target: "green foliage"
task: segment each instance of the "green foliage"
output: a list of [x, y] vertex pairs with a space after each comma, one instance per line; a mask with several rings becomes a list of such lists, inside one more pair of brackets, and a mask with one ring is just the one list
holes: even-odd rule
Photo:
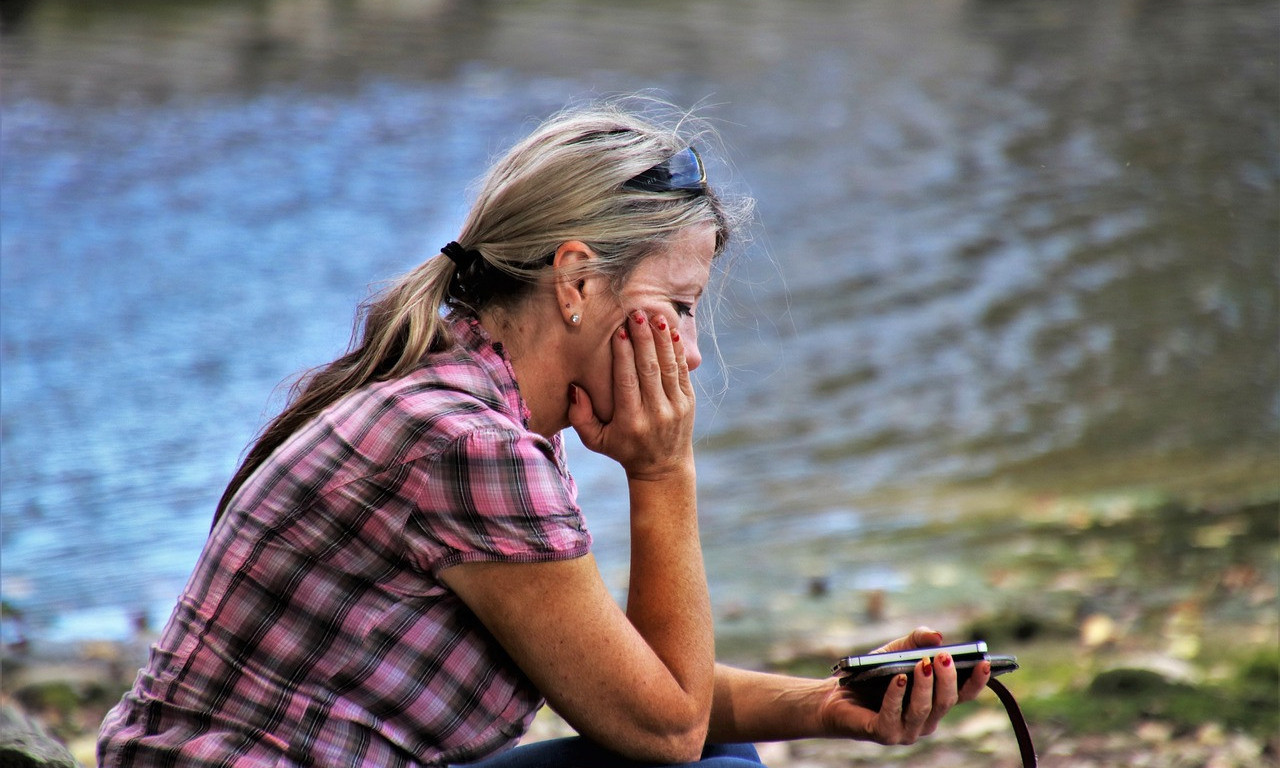
[[1193, 684], [1171, 680], [1152, 670], [1123, 668], [1101, 672], [1082, 688], [1065, 689], [1048, 697], [1029, 699], [1024, 702], [1024, 711], [1032, 721], [1056, 724], [1073, 733], [1100, 733], [1128, 729], [1142, 721], [1153, 720], [1164, 722], [1173, 727], [1175, 734], [1191, 733], [1206, 723], [1218, 723], [1230, 730], [1238, 730], [1263, 739], [1272, 737], [1280, 723], [1280, 651], [1266, 650], [1238, 660], [1235, 674], [1222, 683]]
[[1077, 629], [1071, 624], [1050, 614], [1007, 607], [989, 615], [979, 617], [971, 621], [963, 630], [964, 639], [986, 641], [992, 649], [1007, 648], [1024, 645], [1030, 642], [1074, 637]]
[[27, 712], [55, 711], [65, 715], [73, 712], [80, 703], [80, 695], [72, 684], [59, 680], [25, 686], [14, 693], [14, 698]]

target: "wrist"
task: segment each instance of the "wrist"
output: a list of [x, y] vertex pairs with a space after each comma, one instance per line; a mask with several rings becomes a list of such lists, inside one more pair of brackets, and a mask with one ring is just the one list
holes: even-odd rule
[[649, 539], [649, 534], [656, 534], [663, 542], [674, 536], [680, 539], [696, 539], [698, 531], [696, 475], [690, 462], [687, 466], [670, 468], [664, 472], [642, 473], [627, 472], [633, 548]]
[[696, 484], [696, 471], [694, 459], [690, 456], [686, 458], [674, 459], [667, 462], [651, 462], [646, 466], [642, 467], [634, 466], [624, 468], [628, 482], [635, 484], [649, 484], [668, 485], [687, 483], [691, 485]]
[[816, 714], [814, 728], [817, 738], [846, 738], [850, 735], [845, 724], [841, 723], [835, 715], [838, 708], [832, 705], [844, 697], [837, 677], [829, 677], [821, 680], [814, 693], [816, 705], [810, 710]]

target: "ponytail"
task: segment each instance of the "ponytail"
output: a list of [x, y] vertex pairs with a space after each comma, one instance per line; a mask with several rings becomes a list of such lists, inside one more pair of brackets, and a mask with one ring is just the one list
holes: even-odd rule
[[452, 262], [446, 258], [428, 259], [381, 294], [362, 304], [358, 313], [352, 345], [342, 357], [303, 375], [291, 387], [289, 405], [264, 428], [220, 498], [214, 520], [215, 525], [239, 489], [266, 459], [295, 432], [340, 398], [373, 382], [395, 379], [413, 370], [427, 353], [445, 348], [453, 342], [439, 312], [454, 271]]

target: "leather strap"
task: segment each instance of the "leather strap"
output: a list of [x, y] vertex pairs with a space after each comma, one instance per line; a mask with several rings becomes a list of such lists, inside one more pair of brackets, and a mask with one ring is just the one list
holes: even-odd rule
[[1007, 687], [998, 681], [996, 677], [991, 677], [987, 684], [996, 694], [1004, 706], [1012, 724], [1018, 744], [1024, 768], [1034, 768], [1037, 764], [1037, 757], [1029, 729], [1022, 713], [1014, 697]]

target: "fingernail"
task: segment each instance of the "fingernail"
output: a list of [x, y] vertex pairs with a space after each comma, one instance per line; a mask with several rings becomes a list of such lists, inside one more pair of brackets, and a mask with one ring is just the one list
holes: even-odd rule
[[943, 667], [948, 667], [951, 665], [952, 659], [947, 652], [939, 655], [938, 659]]
[[578, 389], [576, 385], [570, 383], [569, 388], [569, 398], [571, 403], [576, 404], [578, 401]]
[[655, 326], [660, 330], [667, 330], [667, 324], [665, 320], [662, 316], [658, 316], [654, 322]]
[[632, 316], [632, 320], [638, 325], [644, 325], [645, 319], [643, 314], [639, 312], [635, 312]]
[[673, 342], [680, 342], [680, 337], [679, 333], [673, 330], [671, 336]]
[[619, 338], [624, 341], [628, 339], [628, 334], [625, 327], [619, 330]]
[[927, 661], [926, 661], [922, 668], [922, 674], [926, 677], [930, 677], [933, 672], [932, 663]]
[[907, 676], [904, 674], [899, 674], [895, 680], [897, 687], [901, 688], [905, 688], [907, 681]]

